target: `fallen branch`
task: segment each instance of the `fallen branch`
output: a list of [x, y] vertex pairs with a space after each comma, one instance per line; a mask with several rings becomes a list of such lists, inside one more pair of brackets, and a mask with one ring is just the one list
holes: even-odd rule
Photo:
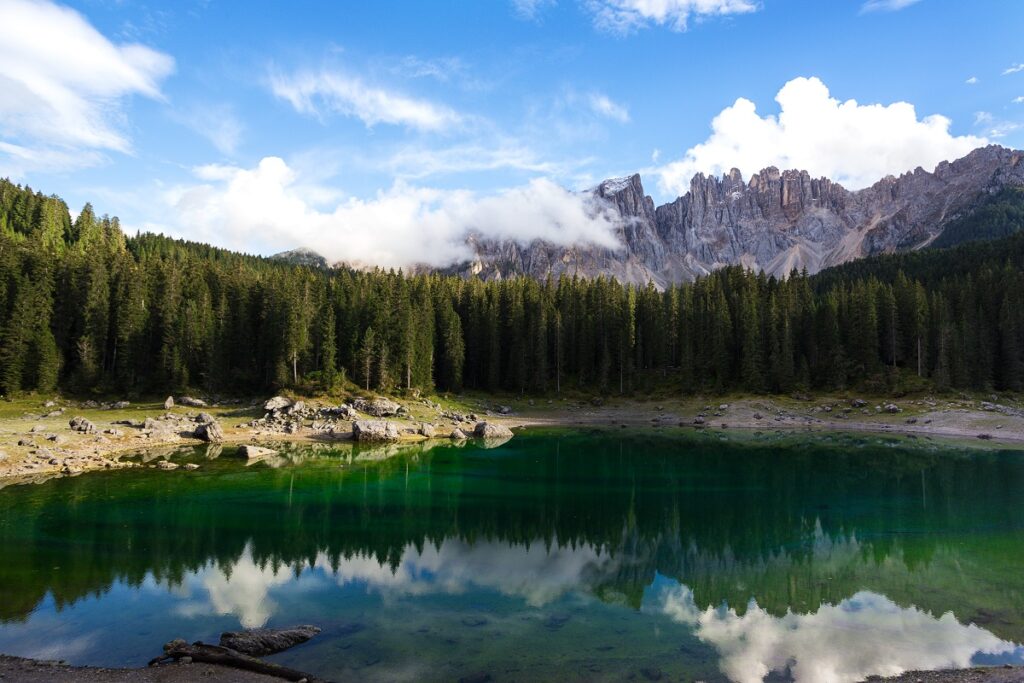
[[177, 661], [187, 657], [194, 662], [212, 664], [249, 671], [294, 682], [305, 681], [309, 683], [325, 683], [314, 677], [305, 673], [243, 654], [226, 647], [206, 644], [198, 641], [190, 645], [179, 639], [167, 643], [164, 647], [164, 654], [150, 661], [148, 666], [155, 666], [171, 660]]

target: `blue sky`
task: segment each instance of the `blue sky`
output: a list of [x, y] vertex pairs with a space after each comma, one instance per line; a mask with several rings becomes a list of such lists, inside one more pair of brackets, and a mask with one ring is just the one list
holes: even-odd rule
[[693, 172], [720, 173], [735, 165], [747, 175], [766, 165], [797, 166], [859, 188], [882, 176], [956, 156], [987, 141], [1024, 148], [1024, 2], [1001, 0], [829, 0], [497, 0], [474, 2], [265, 2], [86, 0], [64, 3], [0, 0], [0, 174], [65, 197], [74, 210], [90, 199], [99, 211], [120, 215], [128, 229], [152, 229], [261, 253], [307, 245], [340, 259], [400, 266], [418, 258], [441, 263], [450, 256], [424, 253], [457, 244], [468, 229], [516, 239], [604, 240], [609, 226], [573, 193], [605, 178], [639, 171], [656, 202], [668, 201], [686, 189]]

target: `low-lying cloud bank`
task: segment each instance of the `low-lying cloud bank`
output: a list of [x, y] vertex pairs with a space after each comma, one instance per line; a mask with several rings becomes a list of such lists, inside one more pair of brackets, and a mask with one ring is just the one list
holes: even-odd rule
[[318, 207], [317, 198], [324, 195], [323, 189], [304, 185], [297, 173], [278, 157], [266, 157], [253, 169], [214, 165], [196, 168], [197, 184], [177, 187], [165, 192], [162, 198], [173, 221], [171, 225], [148, 224], [145, 228], [245, 251], [268, 253], [302, 247], [312, 249], [333, 261], [397, 268], [417, 264], [444, 266], [470, 258], [473, 254], [465, 241], [470, 234], [525, 243], [541, 238], [559, 245], [588, 244], [617, 248], [615, 216], [591, 193], [574, 193], [547, 179], [535, 179], [525, 185], [482, 196], [466, 190], [445, 190], [414, 186], [400, 181], [369, 199], [350, 198], [327, 210]]

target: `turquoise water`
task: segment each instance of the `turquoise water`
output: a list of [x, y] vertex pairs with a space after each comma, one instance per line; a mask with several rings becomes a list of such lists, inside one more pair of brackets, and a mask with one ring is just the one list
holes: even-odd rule
[[[906, 670], [1024, 661], [1024, 454], [874, 437], [696, 435], [670, 431], [593, 430], [530, 432], [491, 449], [479, 444], [373, 449], [290, 446], [277, 461], [246, 466], [229, 447], [178, 451], [169, 457], [201, 464], [199, 471], [139, 469], [97, 473], [0, 490], [0, 652], [96, 665], [141, 666], [174, 637], [215, 642], [223, 629], [312, 623], [324, 628], [320, 637], [270, 659], [335, 680], [449, 680], [486, 673], [494, 680], [849, 681]], [[146, 454], [147, 462], [170, 455], [162, 451]]]

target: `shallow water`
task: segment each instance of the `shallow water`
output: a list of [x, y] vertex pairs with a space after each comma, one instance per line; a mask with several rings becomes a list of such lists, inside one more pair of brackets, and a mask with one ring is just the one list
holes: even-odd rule
[[[178, 451], [172, 459], [201, 463], [199, 471], [141, 469], [99, 473], [0, 490], [0, 652], [96, 665], [142, 665], [173, 637], [215, 642], [221, 630], [312, 623], [324, 628], [320, 637], [270, 659], [337, 680], [449, 680], [484, 672], [495, 680], [854, 681], [877, 673], [1024, 660], [1024, 453], [971, 450], [916, 441], [849, 436], [731, 436], [608, 430], [530, 432], [503, 444], [372, 449], [291, 447], [276, 461], [245, 466], [229, 447]], [[169, 451], [153, 451], [145, 459], [168, 458]]]

